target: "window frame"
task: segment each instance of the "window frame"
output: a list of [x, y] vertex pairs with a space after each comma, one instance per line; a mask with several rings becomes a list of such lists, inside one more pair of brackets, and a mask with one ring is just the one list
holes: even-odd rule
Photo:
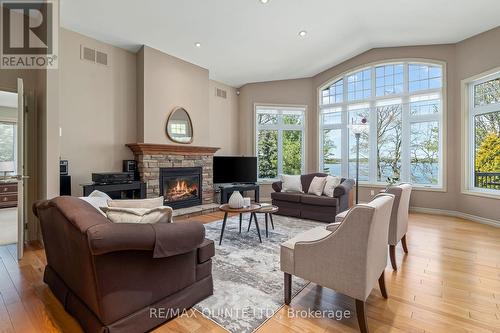
[[[271, 183], [278, 180], [280, 175], [283, 174], [283, 155], [282, 132], [285, 130], [298, 130], [302, 131], [301, 168], [301, 174], [305, 173], [305, 167], [307, 152], [306, 153], [307, 121], [307, 105], [301, 105], [275, 104], [261, 103], [254, 103], [253, 122], [253, 134], [254, 138], [253, 142], [254, 146], [253, 150], [258, 162], [258, 130], [278, 130], [278, 157], [277, 178], [259, 178], [258, 163], [257, 166], [257, 181], [260, 183]], [[257, 119], [259, 109], [277, 110], [279, 115], [284, 111], [302, 111], [302, 125], [286, 125], [282, 123], [282, 117], [278, 117], [278, 123], [274, 125], [262, 125], [258, 124]]]
[[480, 188], [475, 186], [475, 134], [474, 119], [476, 116], [496, 112], [500, 112], [500, 102], [486, 105], [475, 106], [474, 95], [474, 87], [479, 84], [492, 80], [500, 78], [500, 67], [488, 71], [461, 81], [462, 99], [462, 160], [467, 162], [462, 164], [462, 176], [461, 192], [464, 194], [473, 195], [498, 199], [500, 196], [500, 190]]
[[13, 156], [14, 170], [10, 173], [9, 174], [13, 175], [17, 174], [18, 162], [18, 123], [16, 119], [13, 119], [5, 117], [0, 117], [0, 124], [5, 124], [13, 126]]
[[[439, 149], [438, 158], [440, 166], [438, 173], [438, 184], [414, 184], [415, 189], [420, 190], [446, 192], [447, 188], [446, 165], [446, 140], [447, 126], [446, 122], [447, 106], [447, 66], [446, 62], [431, 59], [415, 58], [404, 58], [402, 59], [387, 59], [358, 66], [342, 73], [320, 85], [317, 91], [318, 133], [318, 165], [317, 170], [323, 173], [323, 145], [322, 134], [324, 129], [329, 129], [329, 125], [322, 125], [322, 110], [342, 107], [342, 120], [340, 124], [335, 124], [336, 128], [342, 129], [341, 176], [348, 177], [349, 151], [349, 131], [347, 127], [348, 121], [347, 106], [355, 104], [369, 103], [370, 111], [368, 122], [372, 133], [376, 128], [376, 108], [377, 102], [389, 100], [402, 99], [402, 117], [403, 145], [407, 148], [402, 150], [401, 160], [406, 162], [402, 163], [401, 174], [401, 181], [409, 182], [411, 175], [410, 144], [411, 124], [432, 121], [437, 121], [439, 128]], [[348, 76], [370, 68], [372, 74], [371, 83], [371, 93], [370, 98], [352, 101], [347, 101], [347, 88], [344, 89], [343, 103], [322, 104], [322, 91], [342, 79], [345, 85]], [[403, 64], [403, 93], [376, 96], [376, 66]], [[409, 64], [420, 64], [430, 66], [440, 66], [442, 74], [441, 79], [442, 87], [409, 92]], [[410, 98], [417, 96], [429, 96], [438, 93], [441, 101], [441, 112], [437, 114], [415, 115], [410, 116]], [[360, 186], [371, 187], [385, 187], [387, 182], [377, 181], [376, 151], [377, 143], [370, 134], [369, 143], [369, 181], [360, 181]]]

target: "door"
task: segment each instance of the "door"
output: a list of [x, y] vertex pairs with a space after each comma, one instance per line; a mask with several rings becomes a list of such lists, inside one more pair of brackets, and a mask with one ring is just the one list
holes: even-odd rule
[[24, 174], [24, 116], [25, 112], [24, 107], [24, 102], [23, 79], [18, 78], [17, 82], [18, 104], [17, 140], [17, 173], [16, 177], [18, 184], [18, 237], [17, 248], [18, 258], [19, 260], [23, 257], [24, 233], [25, 228], [24, 217], [24, 183], [25, 179]]

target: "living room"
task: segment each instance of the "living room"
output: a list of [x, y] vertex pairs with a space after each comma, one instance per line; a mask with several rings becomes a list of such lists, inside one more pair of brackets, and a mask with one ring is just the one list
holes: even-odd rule
[[500, 324], [500, 157], [500, 5], [492, 0], [471, 3], [375, 1], [348, 3], [339, 1], [225, 0], [138, 3], [134, 1], [64, 1], [2, 3], [3, 19], [9, 19], [10, 43], [20, 31], [14, 23], [18, 14], [27, 32], [52, 46], [41, 58], [45, 65], [18, 65], [30, 51], [2, 52], [0, 107], [15, 115], [0, 118], [0, 167], [3, 174], [0, 216], [0, 326], [7, 332], [266, 332], [270, 331], [353, 332], [496, 332]]

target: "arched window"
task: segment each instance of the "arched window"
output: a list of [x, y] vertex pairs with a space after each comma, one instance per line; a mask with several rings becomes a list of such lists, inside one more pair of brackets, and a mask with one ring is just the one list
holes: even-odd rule
[[319, 103], [320, 121], [320, 169], [325, 172], [355, 179], [356, 165], [356, 143], [354, 134], [350, 130], [349, 124], [360, 124], [364, 118], [367, 124], [367, 131], [360, 135], [360, 160], [359, 181], [371, 184], [386, 183], [389, 178], [427, 187], [441, 187], [443, 183], [442, 159], [443, 145], [443, 98], [444, 76], [442, 64], [407, 61], [393, 61], [369, 66], [346, 74], [332, 81], [320, 89]]

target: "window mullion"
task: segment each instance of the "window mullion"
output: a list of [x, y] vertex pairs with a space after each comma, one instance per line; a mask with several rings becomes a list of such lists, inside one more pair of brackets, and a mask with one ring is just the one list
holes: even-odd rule
[[278, 175], [283, 174], [283, 121], [281, 111], [278, 116], [278, 143], [277, 141], [278, 147]]

